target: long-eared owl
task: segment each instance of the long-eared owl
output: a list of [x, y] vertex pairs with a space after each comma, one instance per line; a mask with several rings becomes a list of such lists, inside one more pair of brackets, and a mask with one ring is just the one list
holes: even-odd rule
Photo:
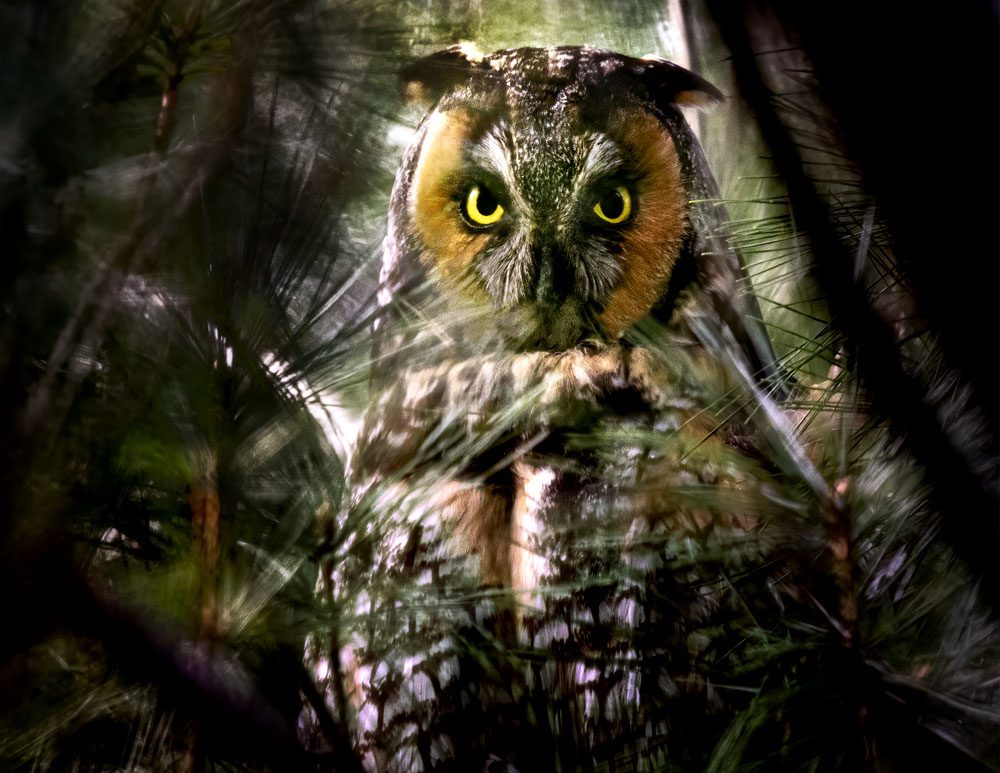
[[403, 71], [409, 94], [433, 104], [405, 156], [393, 189], [382, 264], [371, 381], [372, 398], [353, 462], [351, 503], [331, 527], [331, 548], [321, 583], [339, 612], [340, 632], [321, 673], [369, 765], [381, 770], [481, 769], [490, 759], [519, 770], [586, 767], [628, 751], [637, 758], [657, 760], [671, 732], [660, 709], [670, 701], [689, 702], [699, 718], [710, 714], [712, 696], [689, 671], [696, 633], [684, 620], [718, 626], [719, 602], [701, 590], [701, 567], [677, 564], [678, 544], [722, 539], [727, 529], [744, 529], [750, 514], [721, 523], [709, 499], [685, 494], [700, 487], [740, 485], [726, 465], [725, 438], [739, 433], [703, 409], [725, 381], [704, 340], [728, 341], [742, 366], [763, 381], [773, 378], [773, 357], [738, 259], [716, 236], [718, 192], [679, 106], [708, 104], [722, 97], [712, 84], [658, 57], [639, 59], [585, 47], [521, 48], [479, 57], [457, 46], [421, 60]]

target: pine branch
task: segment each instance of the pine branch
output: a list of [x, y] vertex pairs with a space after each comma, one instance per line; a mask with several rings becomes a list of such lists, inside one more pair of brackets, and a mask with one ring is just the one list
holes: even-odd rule
[[816, 255], [815, 275], [833, 312], [833, 320], [857, 357], [859, 374], [876, 416], [885, 416], [893, 430], [923, 465], [934, 501], [941, 514], [942, 532], [976, 571], [983, 575], [982, 593], [995, 608], [1000, 608], [1000, 566], [995, 546], [1000, 542], [1000, 504], [993, 484], [975, 468], [961, 446], [962, 442], [942, 421], [939, 408], [926, 400], [924, 387], [901, 367], [896, 339], [870, 304], [865, 287], [856, 281], [853, 273], [854, 257], [833, 229], [830, 211], [803, 170], [800, 154], [773, 106], [772, 95], [765, 82], [749, 41], [753, 39], [745, 6], [713, 2], [709, 4], [726, 44], [730, 47], [741, 95], [751, 106], [780, 173], [788, 187], [792, 208]]

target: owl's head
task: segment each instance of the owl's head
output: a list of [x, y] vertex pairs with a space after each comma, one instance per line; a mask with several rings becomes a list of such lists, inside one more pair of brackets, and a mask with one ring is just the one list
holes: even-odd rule
[[691, 200], [706, 197], [697, 146], [677, 106], [713, 102], [721, 97], [713, 86], [686, 70], [661, 59], [639, 59], [585, 47], [521, 48], [479, 57], [456, 47], [419, 61], [403, 72], [411, 91], [431, 100], [434, 106], [419, 129], [395, 184], [385, 273], [418, 270], [468, 298], [487, 304], [520, 347], [559, 350], [589, 338], [615, 339], [664, 299], [673, 271], [683, 253], [692, 249]]

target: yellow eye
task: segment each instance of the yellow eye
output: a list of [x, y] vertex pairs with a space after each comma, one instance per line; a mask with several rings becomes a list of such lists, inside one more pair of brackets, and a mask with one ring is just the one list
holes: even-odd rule
[[598, 216], [607, 223], [618, 224], [626, 220], [631, 215], [631, 198], [626, 186], [619, 186], [606, 193], [602, 197], [595, 205], [593, 209]]
[[474, 185], [468, 192], [465, 203], [465, 213], [471, 224], [483, 226], [491, 225], [500, 220], [504, 213], [504, 209], [489, 190], [478, 185]]

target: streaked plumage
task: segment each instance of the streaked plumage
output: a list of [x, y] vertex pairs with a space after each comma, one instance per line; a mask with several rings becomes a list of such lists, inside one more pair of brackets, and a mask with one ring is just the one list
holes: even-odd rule
[[[379, 770], [420, 769], [492, 754], [517, 765], [528, 765], [524, 731], [580, 747], [569, 758], [587, 765], [612, 738], [633, 737], [653, 757], [666, 729], [649, 726], [653, 706], [678, 695], [673, 651], [689, 647], [680, 627], [650, 651], [649, 627], [666, 613], [654, 600], [666, 587], [696, 580], [696, 573], [667, 571], [675, 538], [714, 538], [740, 523], [717, 523], [710, 507], [693, 507], [671, 492], [671, 485], [738, 486], [740, 473], [727, 467], [725, 446], [711, 435], [720, 423], [701, 410], [720, 375], [688, 327], [695, 318], [739, 342], [748, 367], [764, 380], [773, 376], [773, 358], [754, 303], [741, 292], [743, 275], [738, 258], [713, 240], [715, 186], [678, 105], [712, 103], [720, 93], [702, 79], [662, 59], [637, 59], [588, 48], [512, 49], [481, 58], [450, 48], [406, 69], [411, 93], [433, 101], [395, 180], [384, 252], [372, 382], [374, 392], [355, 462], [352, 513], [378, 505], [395, 513], [362, 561], [329, 562], [326, 580], [334, 589], [372, 588], [360, 603], [372, 605], [378, 593], [400, 636], [375, 641], [359, 636], [342, 651], [359, 709], [360, 747]], [[565, 714], [538, 725], [529, 696], [554, 689], [565, 692]], [[708, 594], [670, 602], [712, 619], [720, 604]], [[541, 671], [521, 663], [509, 648], [562, 654]], [[490, 676], [469, 654], [469, 636], [498, 670]], [[653, 349], [640, 344], [641, 329], [663, 337]], [[409, 588], [406, 599], [388, 588], [395, 582]], [[377, 611], [355, 606], [360, 617]]]

